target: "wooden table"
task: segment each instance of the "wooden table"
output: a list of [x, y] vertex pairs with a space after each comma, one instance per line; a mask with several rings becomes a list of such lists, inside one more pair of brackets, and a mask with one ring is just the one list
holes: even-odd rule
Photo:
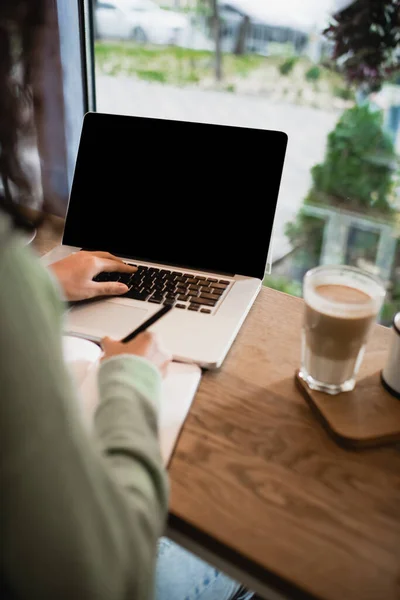
[[[267, 598], [319, 598], [325, 600], [400, 600], [400, 447], [353, 452], [340, 449], [326, 434], [314, 417], [294, 383], [293, 374], [299, 364], [300, 348], [299, 338], [303, 301], [263, 287], [221, 370], [205, 373], [170, 466], [171, 496], [168, 534], [237, 577]], [[377, 325], [367, 352], [376, 356], [377, 371], [382, 366], [387, 349], [389, 330]], [[49, 250], [59, 239], [61, 228], [54, 232], [41, 232], [34, 243], [40, 252]]]

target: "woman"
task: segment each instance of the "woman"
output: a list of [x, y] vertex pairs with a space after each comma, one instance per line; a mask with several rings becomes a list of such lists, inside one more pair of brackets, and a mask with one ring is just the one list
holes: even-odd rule
[[103, 343], [104, 356], [99, 373], [99, 401], [90, 435], [84, 428], [75, 388], [63, 364], [62, 341], [63, 297], [68, 300], [78, 300], [98, 295], [123, 293], [127, 288], [95, 283], [92, 277], [102, 270], [128, 271], [133, 269], [108, 253], [79, 253], [51, 266], [49, 274], [22, 243], [19, 230], [30, 228], [12, 201], [13, 193], [17, 200], [29, 198], [30, 187], [18, 158], [17, 148], [29, 97], [29, 80], [36, 30], [42, 25], [43, 0], [2, 0], [0, 6], [0, 170], [4, 191], [0, 201], [0, 273], [2, 284], [0, 291], [0, 526], [2, 551], [0, 555], [0, 597], [10, 599], [44, 599], [149, 600], [155, 590], [157, 600], [178, 600], [195, 597], [207, 600], [248, 597], [236, 583], [167, 540], [158, 541], [164, 526], [167, 507], [167, 482], [160, 455], [157, 438], [157, 411], [161, 379], [170, 359], [153, 335], [145, 333], [126, 345], [107, 339]]

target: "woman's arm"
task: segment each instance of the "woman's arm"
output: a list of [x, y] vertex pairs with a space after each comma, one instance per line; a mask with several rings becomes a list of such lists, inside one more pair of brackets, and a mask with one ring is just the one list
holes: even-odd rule
[[161, 461], [157, 438], [157, 402], [161, 379], [155, 368], [139, 358], [127, 357], [105, 361], [100, 370], [101, 403], [95, 417], [95, 441], [87, 437], [80, 422], [76, 394], [62, 360], [60, 307], [45, 270], [21, 248], [3, 244], [0, 249], [0, 310], [1, 318], [0, 341], [0, 457], [0, 526], [2, 541], [0, 569], [1, 585], [17, 598], [108, 600], [127, 598], [150, 599], [157, 540], [163, 529], [167, 505], [166, 476]]

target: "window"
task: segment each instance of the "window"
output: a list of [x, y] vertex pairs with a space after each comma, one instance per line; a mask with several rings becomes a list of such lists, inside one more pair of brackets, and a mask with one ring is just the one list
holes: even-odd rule
[[107, 3], [100, 2], [97, 7], [98, 9], [111, 10], [116, 10], [116, 7], [113, 5], [109, 3]]
[[81, 21], [77, 3], [73, 3], [68, 0], [56, 0], [58, 1], [45, 3], [44, 23], [40, 33], [41, 37], [31, 72], [33, 102], [32, 111], [34, 126], [34, 134], [21, 135], [20, 144], [20, 152], [24, 167], [32, 184], [32, 197], [28, 202], [35, 208], [42, 207], [47, 211], [61, 216], [65, 215], [74, 168], [82, 120], [87, 104], [87, 98], [82, 79], [86, 67], [81, 50], [80, 25]]
[[148, 11], [161, 10], [159, 6], [155, 3], [154, 3], [149, 0], [135, 0], [134, 2], [130, 2], [128, 6], [130, 7], [130, 10], [135, 11]]
[[[272, 273], [265, 278], [265, 285], [301, 295], [301, 279], [308, 268], [329, 262], [354, 264], [379, 274], [387, 283], [388, 295], [381, 322], [388, 324], [395, 310], [400, 310], [399, 231], [397, 226], [400, 210], [400, 178], [396, 171], [400, 150], [400, 85], [386, 81], [379, 93], [366, 92], [363, 86], [350, 86], [344, 76], [328, 65], [333, 43], [321, 34], [327, 24], [327, 14], [322, 2], [307, 2], [293, 12], [291, 0], [276, 2], [235, 0], [235, 6], [222, 2], [217, 22], [207, 0], [164, 0], [154, 3], [149, 0], [125, 1], [132, 10], [125, 11], [117, 25], [104, 21], [94, 47], [96, 74], [96, 98], [99, 111], [283, 130], [289, 134], [289, 144], [275, 221], [272, 251]], [[246, 210], [257, 210], [257, 203], [268, 201], [266, 176], [259, 172], [260, 190], [258, 197], [242, 199]], [[199, 166], [199, 177], [207, 176], [206, 148], [205, 163]], [[175, 179], [183, 179], [177, 155]], [[259, 148], [238, 148], [239, 152], [261, 152]], [[104, 3], [93, 4], [95, 16]]]
[[222, 5], [220, 8], [221, 11], [223, 11], [228, 14], [238, 17], [243, 16], [243, 13], [229, 5]]

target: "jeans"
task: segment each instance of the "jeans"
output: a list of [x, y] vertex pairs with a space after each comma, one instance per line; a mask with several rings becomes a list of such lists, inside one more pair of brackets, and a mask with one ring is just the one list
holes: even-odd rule
[[240, 593], [242, 589], [241, 585], [168, 539], [163, 537], [159, 542], [158, 557], [156, 572], [156, 600], [231, 600], [235, 595], [235, 600], [250, 600], [253, 594], [244, 590]]

